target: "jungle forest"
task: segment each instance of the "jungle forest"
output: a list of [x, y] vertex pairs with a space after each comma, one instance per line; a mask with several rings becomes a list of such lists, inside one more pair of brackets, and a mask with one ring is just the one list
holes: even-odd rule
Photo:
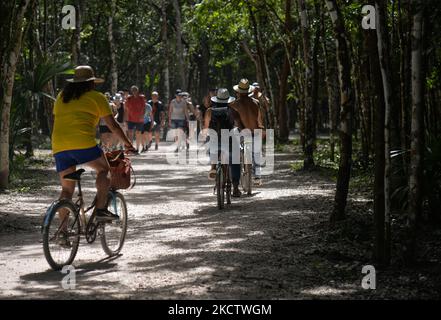
[[[156, 91], [164, 107], [159, 147], [146, 146], [147, 151], [131, 159], [138, 183], [125, 196], [130, 210], [126, 242], [122, 254], [105, 272], [126, 274], [132, 287], [112, 283], [107, 273], [82, 275], [83, 288], [92, 287], [92, 282], [99, 279], [113, 298], [330, 298], [394, 299], [399, 298], [439, 298], [441, 287], [441, 4], [439, 0], [158, 0], [13, 0], [0, 3], [0, 223], [1, 255], [0, 297], [26, 298], [38, 294], [48, 298], [64, 297], [62, 289], [47, 292], [47, 267], [39, 241], [42, 217], [61, 189], [51, 150], [51, 141], [54, 128], [54, 104], [77, 66], [91, 65], [96, 77], [104, 79], [95, 89], [111, 97], [131, 91], [135, 85], [148, 101]], [[212, 184], [206, 177], [209, 166], [195, 168], [169, 167], [163, 163], [171, 144], [164, 136], [171, 129], [169, 108], [178, 92], [187, 92], [199, 118], [201, 106], [210, 107], [210, 91], [225, 87], [232, 97], [241, 78], [255, 84], [266, 99], [265, 128], [274, 130], [275, 173], [262, 177], [262, 186], [254, 187], [252, 196], [243, 195], [222, 211], [217, 210]], [[376, 290], [367, 290], [361, 286], [363, 266], [372, 266], [378, 272]], [[83, 247], [74, 267], [93, 269], [98, 258]], [[18, 246], [26, 253], [34, 252], [38, 262], [14, 270], [14, 262], [31, 259], [12, 249]], [[104, 297], [104, 290], [70, 292], [70, 297]], [[34, 290], [25, 289], [15, 275], [33, 283]], [[93, 194], [95, 175], [85, 180]], [[33, 241], [21, 240], [24, 233]], [[116, 267], [123, 262], [125, 271]]]

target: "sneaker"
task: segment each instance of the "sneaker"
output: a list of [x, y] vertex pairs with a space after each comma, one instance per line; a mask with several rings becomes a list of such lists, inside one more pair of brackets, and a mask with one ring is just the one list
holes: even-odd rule
[[119, 219], [119, 216], [115, 214], [112, 213], [106, 209], [97, 209], [96, 214], [96, 218], [98, 222], [103, 222], [117, 220]]

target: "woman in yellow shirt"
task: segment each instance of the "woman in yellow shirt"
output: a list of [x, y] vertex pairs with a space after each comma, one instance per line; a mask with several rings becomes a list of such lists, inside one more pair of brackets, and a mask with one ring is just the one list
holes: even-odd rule
[[52, 135], [52, 150], [55, 158], [57, 171], [60, 177], [62, 189], [60, 198], [72, 199], [75, 188], [75, 182], [64, 179], [65, 175], [75, 172], [77, 165], [84, 164], [95, 170], [97, 174], [96, 183], [97, 192], [96, 213], [97, 220], [106, 221], [117, 219], [117, 216], [108, 211], [106, 207], [107, 196], [111, 181], [108, 177], [109, 165], [102, 151], [96, 143], [95, 138], [96, 128], [101, 117], [111, 131], [123, 141], [126, 149], [133, 151], [133, 146], [115, 120], [106, 98], [103, 94], [95, 90], [95, 83], [102, 83], [103, 79], [95, 78], [93, 70], [90, 66], [78, 66], [75, 70], [74, 78], [67, 80], [68, 84], [58, 96], [54, 108], [54, 127]]

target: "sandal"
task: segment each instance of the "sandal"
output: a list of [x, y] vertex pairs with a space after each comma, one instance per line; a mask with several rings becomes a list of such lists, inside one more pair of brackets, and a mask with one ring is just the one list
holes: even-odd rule
[[215, 180], [216, 178], [216, 169], [211, 169], [208, 174], [208, 179], [211, 180]]

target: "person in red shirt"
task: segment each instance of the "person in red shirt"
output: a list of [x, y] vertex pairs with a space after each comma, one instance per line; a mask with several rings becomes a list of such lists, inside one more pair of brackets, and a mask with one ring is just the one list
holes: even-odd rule
[[134, 132], [136, 135], [136, 147], [139, 152], [139, 146], [142, 145], [142, 136], [141, 132], [143, 131], [144, 119], [146, 100], [144, 95], [139, 94], [139, 89], [135, 86], [131, 86], [131, 93], [133, 94], [128, 97], [125, 103], [125, 110], [127, 114], [128, 136], [130, 140], [134, 143]]

